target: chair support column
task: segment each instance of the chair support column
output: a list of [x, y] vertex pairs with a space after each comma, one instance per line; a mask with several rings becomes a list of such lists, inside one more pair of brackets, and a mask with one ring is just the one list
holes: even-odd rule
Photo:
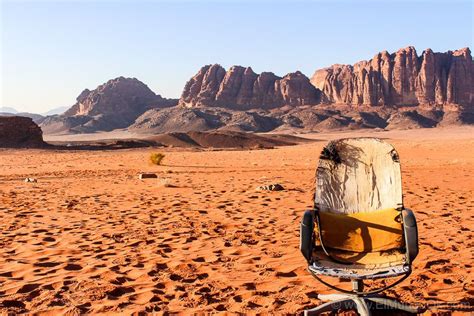
[[350, 282], [352, 282], [352, 286], [354, 294], [355, 293], [359, 293], [363, 292], [363, 289], [364, 285], [362, 280], [354, 279]]

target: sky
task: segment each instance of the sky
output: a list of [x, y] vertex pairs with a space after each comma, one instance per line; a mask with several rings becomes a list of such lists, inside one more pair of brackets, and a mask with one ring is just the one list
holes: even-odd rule
[[118, 76], [135, 77], [147, 84], [154, 92], [168, 98], [178, 98], [186, 82], [204, 65], [218, 63], [227, 68], [233, 65], [251, 66], [255, 72], [271, 71], [280, 76], [299, 70], [310, 77], [316, 69], [336, 64], [352, 64], [358, 61], [372, 58], [377, 52], [385, 50], [392, 52], [407, 46], [415, 46], [419, 55], [427, 48], [442, 52], [467, 47], [473, 48], [473, 1], [298, 1], [243, 0], [239, 1], [176, 1], [104, 0], [48, 1], [0, 0], [1, 37], [0, 106], [9, 106], [21, 111], [40, 113], [56, 107], [73, 105], [77, 97], [84, 88], [94, 89], [100, 84]]

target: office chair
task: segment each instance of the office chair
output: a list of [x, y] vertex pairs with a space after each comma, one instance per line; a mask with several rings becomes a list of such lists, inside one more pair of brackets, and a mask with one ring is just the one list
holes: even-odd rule
[[[348, 138], [329, 142], [322, 151], [316, 173], [314, 208], [305, 212], [301, 222], [300, 241], [300, 249], [308, 264], [308, 271], [319, 281], [330, 288], [341, 292], [341, 294], [318, 295], [318, 299], [328, 302], [309, 310], [305, 311], [305, 315], [315, 315], [324, 312], [342, 309], [356, 309], [361, 316], [370, 315], [372, 309], [395, 309], [410, 313], [418, 313], [420, 309], [377, 294], [396, 285], [408, 277], [411, 272], [411, 265], [418, 253], [418, 235], [415, 214], [403, 204], [400, 164], [398, 153], [391, 145], [376, 138]], [[352, 290], [344, 289], [323, 279], [322, 276], [352, 280]], [[374, 289], [364, 290], [364, 282], [377, 279], [395, 279], [388, 284]]]

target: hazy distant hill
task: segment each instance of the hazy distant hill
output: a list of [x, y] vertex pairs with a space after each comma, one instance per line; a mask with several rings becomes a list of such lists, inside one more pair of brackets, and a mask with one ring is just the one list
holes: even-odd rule
[[3, 113], [10, 113], [14, 114], [19, 112], [14, 108], [10, 107], [3, 106], [1, 107], [0, 108], [0, 112]]
[[60, 107], [54, 108], [46, 112], [42, 113], [43, 116], [59, 115], [64, 113], [65, 111], [69, 109], [69, 107], [65, 106]]
[[8, 117], [15, 116], [27, 117], [32, 119], [36, 124], [40, 124], [44, 119], [45, 117], [39, 114], [24, 112], [18, 112], [14, 113], [10, 112], [0, 112], [0, 116], [4, 116]]

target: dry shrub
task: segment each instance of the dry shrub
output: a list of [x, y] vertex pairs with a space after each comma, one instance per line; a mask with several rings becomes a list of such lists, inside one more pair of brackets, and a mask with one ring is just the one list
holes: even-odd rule
[[160, 153], [152, 153], [150, 156], [150, 160], [152, 164], [159, 165], [161, 165], [162, 161], [165, 156], [164, 154]]

